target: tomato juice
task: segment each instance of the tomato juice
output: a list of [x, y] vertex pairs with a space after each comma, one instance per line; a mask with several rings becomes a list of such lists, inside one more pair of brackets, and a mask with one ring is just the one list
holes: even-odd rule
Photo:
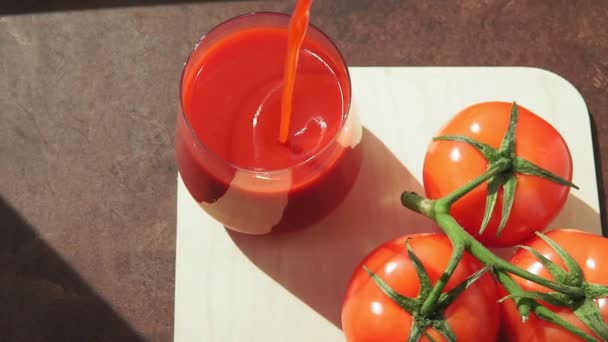
[[327, 37], [313, 27], [309, 29], [299, 52], [292, 102], [289, 135], [286, 143], [280, 143], [281, 108], [288, 35], [288, 16], [268, 13], [258, 13], [235, 18], [217, 27], [201, 40], [186, 63], [181, 84], [182, 114], [178, 116], [176, 143], [177, 164], [183, 181], [191, 194], [209, 214], [228, 227], [246, 233], [259, 234], [308, 226], [326, 216], [346, 195], [358, 172], [361, 154], [358, 144], [361, 136], [361, 127], [356, 116], [349, 113], [351, 91], [348, 70], [339, 52]]

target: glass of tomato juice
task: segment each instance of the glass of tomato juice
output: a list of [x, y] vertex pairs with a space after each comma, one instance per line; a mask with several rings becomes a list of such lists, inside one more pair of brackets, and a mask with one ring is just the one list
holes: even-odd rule
[[181, 112], [177, 118], [176, 143], [176, 160], [180, 175], [189, 192], [206, 212], [226, 227], [243, 233], [256, 234], [294, 230], [312, 225], [325, 217], [341, 203], [353, 185], [361, 163], [361, 125], [355, 113], [349, 113], [351, 98], [351, 84], [347, 66], [340, 52], [330, 39], [317, 28], [310, 26], [299, 54], [288, 143], [279, 143], [284, 64], [286, 57], [289, 16], [277, 13], [254, 13], [233, 18], [212, 29], [197, 44], [186, 61], [181, 80]]

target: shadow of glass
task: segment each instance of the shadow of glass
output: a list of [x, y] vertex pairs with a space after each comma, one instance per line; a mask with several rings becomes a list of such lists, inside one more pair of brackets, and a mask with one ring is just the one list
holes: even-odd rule
[[209, 2], [232, 2], [253, 1], [251, 0], [4, 0], [0, 2], [0, 15], [11, 15], [46, 12], [66, 11], [107, 8], [120, 7], [145, 6], [186, 3]]
[[260, 269], [336, 326], [340, 327], [340, 314], [343, 297], [348, 282], [356, 266], [371, 250], [387, 240], [412, 233], [436, 231], [431, 221], [423, 216], [403, 208], [399, 200], [401, 192], [405, 189], [421, 192], [423, 188], [412, 175], [378, 138], [365, 128], [362, 141], [363, 159], [360, 173], [351, 191], [343, 202], [332, 214], [314, 227], [295, 233], [261, 237], [240, 234], [229, 231], [230, 237], [242, 252]]
[[0, 303], [2, 307], [0, 311], [0, 341], [21, 341], [36, 342], [59, 341], [68, 342], [93, 341], [127, 341], [131, 342], [144, 341], [142, 337], [127, 324], [100, 296], [96, 294], [64, 260], [38, 236], [34, 229], [0, 196]]

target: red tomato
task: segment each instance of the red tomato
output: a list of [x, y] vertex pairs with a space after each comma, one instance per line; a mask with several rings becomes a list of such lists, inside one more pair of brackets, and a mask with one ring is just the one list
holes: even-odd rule
[[[364, 265], [381, 278], [391, 287], [401, 295], [413, 298], [419, 294], [420, 286], [415, 269], [407, 254], [406, 243], [407, 238], [414, 252], [421, 260], [433, 285], [446, 267], [452, 251], [452, 243], [442, 234], [415, 234], [387, 242], [369, 254], [355, 271], [348, 288], [342, 310], [342, 327], [348, 342], [400, 342], [407, 341], [412, 323], [412, 316], [383, 293], [362, 267]], [[497, 303], [497, 289], [491, 276], [486, 274], [461, 294], [444, 312], [444, 316], [457, 337], [459, 341], [495, 341], [499, 329], [499, 307]], [[446, 287], [446, 291], [454, 287], [482, 267], [471, 255], [465, 255]], [[427, 329], [428, 333], [437, 341], [446, 341], [437, 331]], [[428, 341], [426, 337], [421, 341]]]
[[[481, 185], [457, 201], [452, 207], [451, 214], [465, 229], [486, 246], [510, 246], [523, 242], [535, 232], [544, 229], [556, 216], [562, 208], [569, 192], [569, 187], [557, 184], [539, 177], [519, 174], [516, 193], [510, 217], [500, 237], [496, 237], [502, 210], [502, 190], [500, 191], [492, 217], [483, 235], [478, 234], [485, 210], [487, 190], [486, 185]], [[424, 162], [423, 175], [424, 188], [428, 197], [434, 199], [445, 196], [481, 174], [487, 169], [488, 163], [481, 153], [467, 143], [448, 141], [433, 141], [427, 151]], [[572, 161], [568, 146], [557, 130], [544, 120], [523, 107], [519, 106], [519, 118], [516, 131], [516, 155], [570, 181], [572, 176]], [[437, 136], [448, 135], [462, 135], [494, 147], [499, 147], [507, 129], [511, 113], [512, 103], [500, 102], [486, 102], [473, 105], [461, 111], [438, 132]]]
[[[591, 283], [608, 285], [608, 238], [579, 231], [563, 229], [547, 232], [546, 235], [566, 250], [568, 254], [574, 258], [582, 269], [586, 280]], [[501, 304], [502, 316], [502, 327], [503, 335], [511, 342], [574, 342], [583, 340], [563, 329], [555, 325], [539, 319], [532, 314], [526, 324], [522, 322], [513, 300], [507, 300]], [[548, 279], [553, 279], [543, 265], [530, 253], [524, 250], [518, 250], [511, 260], [513, 264], [530, 272]], [[526, 244], [557, 264], [564, 267], [562, 260], [547, 243], [537, 236], [529, 240]], [[567, 308], [547, 306], [560, 316], [593, 336], [590, 330]], [[534, 291], [549, 292], [549, 290], [537, 284], [518, 277], [512, 277], [524, 290]], [[608, 298], [596, 299], [605, 322], [608, 322]]]

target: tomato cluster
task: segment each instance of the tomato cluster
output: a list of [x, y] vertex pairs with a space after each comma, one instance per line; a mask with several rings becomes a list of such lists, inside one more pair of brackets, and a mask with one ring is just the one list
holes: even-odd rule
[[[370, 274], [378, 276], [392, 289], [403, 296], [416, 299], [422, 291], [419, 274], [406, 249], [407, 242], [424, 267], [432, 283], [436, 283], [448, 264], [454, 247], [444, 234], [415, 234], [387, 242], [370, 253], [355, 270], [345, 297], [342, 313], [342, 327], [348, 342], [406, 342], [419, 322], [417, 312], [409, 312], [393, 298], [389, 298]], [[563, 208], [569, 193], [569, 187], [535, 175], [512, 173], [517, 185], [504, 229], [498, 235], [504, 194], [502, 188], [497, 194], [496, 205], [484, 231], [480, 233], [488, 198], [488, 186], [479, 186], [456, 201], [449, 212], [456, 222], [477, 240], [487, 246], [511, 247], [521, 244], [532, 248], [548, 259], [563, 267], [564, 263], [556, 251], [534, 233], [544, 230]], [[498, 301], [509, 293], [487, 272], [458, 296], [445, 310], [436, 314], [446, 321], [458, 341], [529, 341], [533, 342], [556, 341], [582, 341], [582, 339], [556, 325], [540, 319], [532, 314], [524, 324], [513, 299]], [[432, 199], [440, 199], [455, 191], [488, 169], [490, 162], [484, 154], [467, 142], [451, 140], [434, 140], [428, 149], [424, 160], [423, 179], [426, 196]], [[543, 119], [519, 105], [519, 118], [516, 128], [515, 155], [569, 182], [572, 178], [572, 160], [568, 146], [558, 131]], [[466, 108], [456, 115], [438, 132], [438, 136], [464, 136], [498, 150], [510, 122], [513, 104], [502, 102], [483, 102]], [[562, 247], [579, 265], [587, 282], [608, 286], [608, 239], [576, 230], [560, 229], [545, 234]], [[528, 249], [517, 249], [510, 261], [513, 265], [547, 279], [554, 279], [543, 264]], [[445, 287], [444, 295], [484, 266], [466, 252]], [[592, 336], [598, 337], [574, 315], [571, 308], [553, 306], [542, 302], [554, 313]], [[513, 280], [525, 291], [548, 293], [549, 289], [513, 275]], [[447, 341], [446, 335], [429, 325], [420, 341]], [[608, 323], [608, 298], [594, 299], [604, 321]]]

